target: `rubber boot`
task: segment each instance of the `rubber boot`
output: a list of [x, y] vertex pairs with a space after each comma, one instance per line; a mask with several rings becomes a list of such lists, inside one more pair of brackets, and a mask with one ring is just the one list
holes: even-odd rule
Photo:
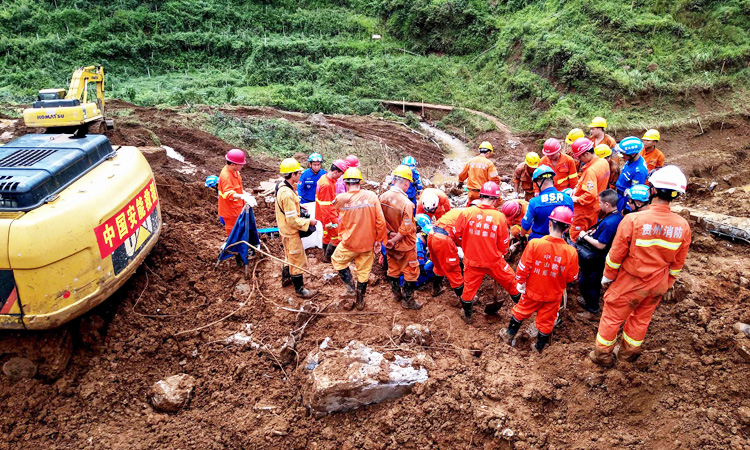
[[629, 344], [624, 340], [622, 340], [619, 348], [614, 352], [618, 360], [625, 361], [631, 363], [635, 362], [640, 356], [640, 347], [633, 346]]
[[518, 294], [514, 295], [510, 295], [511, 300], [516, 304], [519, 302], [522, 295], [523, 294], [519, 292]]
[[289, 266], [283, 266], [282, 271], [281, 281], [282, 287], [286, 287], [292, 284], [292, 279], [290, 273]]
[[616, 358], [612, 351], [605, 351], [601, 350], [598, 346], [595, 346], [594, 350], [590, 352], [589, 357], [592, 362], [601, 366], [606, 367], [613, 367], [616, 362]]
[[535, 344], [532, 345], [532, 350], [538, 352], [536, 353], [541, 353], [544, 348], [550, 341], [551, 334], [546, 334], [539, 331]]
[[337, 247], [330, 243], [326, 246], [324, 255], [322, 261], [325, 263], [330, 263], [331, 261], [331, 257]]
[[416, 302], [413, 297], [415, 291], [417, 286], [415, 281], [405, 281], [403, 288], [403, 299], [402, 306], [406, 309], [418, 310], [421, 309], [422, 305]]
[[490, 315], [496, 315], [500, 309], [503, 303], [501, 302], [496, 302], [498, 301], [491, 303], [486, 305], [484, 309], [485, 314]]
[[513, 341], [520, 328], [522, 321], [518, 321], [512, 314], [509, 325], [505, 335], [505, 342], [509, 345], [513, 346]]
[[399, 278], [391, 277], [387, 277], [390, 284], [393, 295], [394, 301], [399, 303], [404, 299], [401, 287]]
[[235, 255], [235, 259], [236, 261], [237, 267], [241, 267], [240, 268], [245, 266], [244, 262], [241, 256], [239, 255]]
[[456, 288], [453, 288], [454, 293], [455, 293], [457, 298], [456, 299], [452, 299], [449, 301], [449, 305], [453, 307], [460, 307], [461, 305], [460, 301], [461, 301], [462, 296], [464, 288], [464, 284]]
[[464, 314], [462, 318], [466, 323], [470, 323], [472, 318], [472, 315], [473, 303], [474, 302], [461, 300], [461, 305], [463, 309]]
[[348, 267], [338, 271], [340, 277], [346, 287], [346, 293], [343, 295], [350, 297], [354, 297], [356, 293], [355, 288], [354, 282], [352, 279], [352, 275], [350, 270]]
[[368, 282], [363, 283], [359, 282], [358, 281], [356, 291], [356, 303], [355, 303], [357, 310], [362, 311], [365, 307], [365, 302], [364, 298], [366, 293]]
[[444, 292], [443, 283], [444, 277], [435, 276], [432, 280], [432, 291], [431, 293], [432, 297], [436, 297], [443, 293]]
[[310, 290], [304, 287], [303, 275], [295, 275], [291, 277], [293, 285], [294, 285], [296, 294], [298, 297], [307, 299], [311, 298], [317, 294], [317, 292], [313, 290]]

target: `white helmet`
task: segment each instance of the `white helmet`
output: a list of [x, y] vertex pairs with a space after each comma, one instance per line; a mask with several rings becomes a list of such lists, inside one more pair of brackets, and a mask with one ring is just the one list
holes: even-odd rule
[[439, 199], [437, 195], [430, 191], [425, 191], [421, 197], [422, 205], [423, 209], [428, 213], [434, 213], [437, 208], [439, 203]]
[[686, 190], [687, 180], [685, 176], [679, 168], [675, 165], [668, 165], [656, 170], [648, 179], [652, 186], [658, 189], [666, 189], [675, 191], [681, 194], [684, 194]]

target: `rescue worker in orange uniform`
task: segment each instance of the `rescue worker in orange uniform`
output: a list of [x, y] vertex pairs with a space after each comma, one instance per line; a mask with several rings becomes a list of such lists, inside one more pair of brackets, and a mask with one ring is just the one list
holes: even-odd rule
[[223, 219], [227, 236], [230, 234], [243, 208], [246, 203], [253, 207], [257, 206], [257, 203], [250, 193], [244, 193], [242, 186], [242, 179], [240, 171], [246, 163], [245, 155], [244, 151], [237, 149], [233, 149], [228, 151], [225, 157], [227, 164], [223, 167], [219, 177], [218, 190], [218, 215]]
[[[433, 280], [433, 294], [442, 287], [443, 279], [447, 277], [451, 287], [458, 299], [453, 306], [459, 306], [458, 302], [461, 298], [464, 287], [464, 280], [461, 268], [458, 247], [461, 243], [455, 232], [455, 224], [465, 208], [456, 208], [447, 212], [433, 225], [432, 230], [427, 237], [427, 244], [431, 259], [434, 265], [433, 270], [435, 276]], [[434, 287], [437, 283], [438, 288]]]
[[310, 226], [316, 226], [317, 220], [313, 218], [302, 218], [300, 214], [300, 198], [297, 192], [297, 185], [302, 172], [300, 164], [294, 158], [289, 158], [282, 161], [280, 168], [280, 172], [284, 179], [276, 185], [275, 215], [285, 254], [285, 261], [294, 265], [284, 266], [282, 273], [282, 286], [288, 285], [290, 279], [294, 286], [297, 297], [310, 298], [316, 295], [316, 291], [304, 288], [303, 271], [307, 266], [307, 259], [299, 232], [308, 230]]
[[[674, 285], [677, 276], [683, 267], [691, 240], [691, 230], [688, 223], [684, 218], [670, 210], [670, 203], [686, 190], [687, 179], [677, 166], [670, 165], [656, 171], [650, 177], [652, 203], [646, 210], [630, 213], [622, 219], [607, 257], [602, 284], [605, 289], [604, 306], [594, 349], [589, 356], [594, 363], [608, 367], [614, 365], [617, 359], [631, 362], [638, 358], [652, 316], [664, 293]], [[621, 325], [623, 330], [619, 351], [613, 352]]]
[[563, 191], [567, 188], [575, 188], [578, 182], [578, 174], [576, 165], [574, 159], [570, 156], [561, 152], [561, 144], [556, 138], [549, 138], [544, 142], [543, 151], [544, 155], [538, 165], [546, 165], [552, 168], [555, 172], [555, 176], [553, 180], [555, 188], [559, 191]]
[[[585, 133], [580, 128], [575, 128], [570, 131], [567, 135], [565, 140], [566, 146], [563, 152], [568, 155], [572, 157], [572, 151], [571, 147], [573, 143], [576, 140], [581, 137], [585, 137]], [[573, 159], [576, 166], [576, 171], [580, 174], [580, 161]]]
[[505, 215], [507, 223], [510, 228], [510, 238], [516, 240], [523, 236], [523, 231], [521, 222], [527, 211], [529, 203], [526, 201], [518, 199], [512, 199], [502, 203], [501, 212]]
[[640, 154], [643, 157], [648, 169], [649, 173], [651, 173], [655, 170], [664, 166], [665, 160], [663, 152], [656, 148], [656, 144], [660, 139], [660, 133], [655, 129], [650, 129], [645, 132], [642, 139], [644, 146]]
[[[347, 169], [343, 176], [348, 192], [342, 194], [338, 194], [334, 201], [333, 206], [339, 214], [339, 234], [341, 241], [332, 255], [333, 266], [338, 272], [347, 289], [346, 296], [355, 296], [355, 303], [344, 306], [350, 310], [356, 305], [358, 310], [363, 310], [365, 306], [364, 298], [366, 293], [369, 277], [374, 261], [374, 243], [382, 243], [387, 241], [386, 227], [381, 205], [376, 194], [367, 190], [361, 190], [362, 175], [358, 168], [352, 167]], [[353, 260], [355, 264], [357, 284], [355, 289], [349, 265]]]
[[425, 188], [422, 192], [417, 203], [416, 214], [427, 214], [433, 221], [438, 220], [447, 212], [451, 210], [451, 206], [449, 198], [442, 190], [433, 188]]
[[615, 139], [611, 136], [605, 133], [605, 129], [607, 128], [607, 122], [605, 118], [601, 117], [595, 117], [589, 125], [590, 131], [590, 139], [593, 143], [594, 147], [600, 144], [607, 144], [611, 149], [615, 147], [616, 143]]
[[620, 174], [620, 168], [618, 163], [614, 158], [619, 158], [619, 154], [615, 155], [610, 147], [605, 144], [600, 144], [594, 148], [594, 150], [596, 156], [607, 161], [610, 169], [610, 175], [608, 183], [608, 189], [612, 189], [616, 190], [616, 184]]
[[513, 307], [509, 326], [506, 332], [506, 342], [511, 346], [523, 320], [537, 312], [535, 323], [539, 333], [535, 344], [532, 344], [532, 349], [540, 353], [549, 342], [567, 284], [576, 280], [578, 273], [578, 255], [575, 248], [566, 243], [562, 236], [572, 223], [573, 211], [565, 206], [557, 206], [549, 216], [549, 235], [530, 241], [519, 262], [516, 274], [517, 289], [522, 294], [519, 302]]
[[607, 188], [610, 174], [609, 165], [606, 161], [599, 158], [594, 154], [594, 144], [586, 138], [579, 138], [573, 143], [572, 148], [576, 159], [581, 161], [582, 171], [581, 178], [572, 196], [574, 204], [574, 215], [570, 232], [570, 238], [574, 243], [581, 231], [586, 230], [596, 223], [599, 211], [599, 193]]
[[461, 172], [458, 177], [459, 182], [457, 187], [462, 188], [465, 181], [468, 189], [468, 196], [467, 205], [471, 205], [474, 200], [478, 199], [481, 187], [488, 181], [492, 181], [498, 184], [500, 183], [498, 172], [493, 162], [487, 158], [493, 152], [493, 148], [490, 142], [484, 140], [479, 147], [479, 155], [468, 161]]
[[[380, 195], [380, 201], [387, 226], [388, 238], [386, 245], [386, 255], [388, 267], [387, 276], [391, 286], [395, 301], [400, 302], [405, 309], [419, 309], [423, 306], [416, 302], [413, 297], [420, 271], [416, 248], [416, 225], [413, 217], [414, 205], [405, 194], [412, 180], [412, 171], [410, 167], [401, 164], [393, 172], [393, 183], [389, 190]], [[400, 275], [404, 275], [404, 284], [402, 290], [400, 283]]]
[[[501, 195], [499, 187], [495, 182], [487, 182], [482, 187], [480, 194], [480, 205], [466, 208], [456, 221], [455, 229], [457, 235], [461, 236], [462, 247], [464, 254], [464, 289], [461, 302], [464, 314], [463, 318], [467, 323], [471, 320], [474, 298], [480, 287], [485, 275], [489, 275], [509, 293], [514, 302], [518, 301], [520, 295], [514, 282], [515, 273], [504, 259], [509, 247], [509, 239], [507, 223], [505, 217], [496, 207]], [[497, 302], [485, 306], [485, 314], [496, 314], [502, 304]]]
[[337, 182], [349, 166], [346, 161], [337, 158], [332, 164], [329, 171], [318, 180], [315, 200], [316, 204], [315, 211], [315, 217], [321, 224], [323, 228], [323, 235], [322, 240], [324, 253], [322, 261], [326, 263], [331, 263], [331, 257], [340, 241], [338, 230], [338, 215], [336, 209], [332, 205], [337, 193]]
[[535, 152], [530, 152], [525, 155], [525, 160], [517, 166], [514, 172], [514, 177], [513, 181], [515, 193], [519, 193], [519, 186], [524, 192], [525, 201], [528, 201], [538, 193], [538, 190], [533, 182], [532, 175], [534, 171], [540, 164], [540, 156]]

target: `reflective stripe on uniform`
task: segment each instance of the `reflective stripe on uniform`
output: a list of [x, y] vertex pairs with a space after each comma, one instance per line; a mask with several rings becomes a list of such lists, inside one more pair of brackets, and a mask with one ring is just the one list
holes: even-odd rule
[[322, 206], [327, 206], [332, 204], [334, 202], [332, 201], [324, 201], [316, 200], [316, 203], [320, 204]]
[[611, 346], [615, 344], [616, 338], [610, 341], [609, 341], [605, 339], [599, 334], [597, 332], [597, 342], [602, 345], [605, 346]]
[[682, 269], [670, 269], [669, 271], [669, 275], [674, 276], [675, 276], [680, 273]]
[[557, 181], [557, 184], [559, 184], [563, 183], [568, 180], [573, 178], [577, 178], [578, 177], [578, 173], [574, 173]]
[[641, 247], [646, 247], [657, 246], [665, 248], [672, 250], [678, 250], [682, 243], [680, 242], [672, 242], [660, 239], [637, 239], [634, 245]]
[[295, 210], [291, 210], [293, 211], [284, 212], [285, 216], [288, 217], [296, 217], [297, 215], [297, 211]]
[[607, 255], [606, 257], [606, 261], [607, 265], [614, 269], [619, 269], [621, 265], [621, 264], [614, 263], [610, 258], [608, 253]]
[[633, 339], [628, 336], [623, 331], [623, 338], [626, 342], [635, 347], [638, 347], [642, 345], [643, 341], [643, 340], [638, 341]]
[[[220, 196], [224, 199], [228, 199], [226, 198], [235, 194], [235, 192], [234, 190], [230, 190], [226, 192], [222, 192], [220, 191], [218, 192]], [[232, 200], [234, 199], [229, 199]]]

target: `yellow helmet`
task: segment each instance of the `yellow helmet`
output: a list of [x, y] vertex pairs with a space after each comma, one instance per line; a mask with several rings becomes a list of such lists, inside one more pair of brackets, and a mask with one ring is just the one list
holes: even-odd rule
[[661, 140], [660, 139], [660, 133], [655, 129], [650, 129], [645, 132], [645, 133], [642, 138], [643, 139], [657, 141]]
[[540, 159], [539, 155], [535, 152], [528, 152], [525, 157], [525, 164], [532, 168], [537, 168], [539, 165]]
[[577, 139], [582, 137], [586, 137], [582, 129], [576, 128], [577, 129], [572, 129], [568, 134], [565, 141], [569, 145], [570, 145]]
[[413, 182], [413, 178], [412, 169], [409, 167], [405, 165], [399, 165], [392, 173], [392, 175], [406, 179], [411, 182]]
[[350, 179], [354, 179], [363, 180], [363, 178], [360, 169], [353, 167], [347, 169], [343, 175], [343, 180]]
[[605, 118], [601, 117], [595, 117], [588, 126], [591, 128], [597, 127], [605, 129], [607, 128], [607, 122]]
[[489, 150], [487, 151], [492, 152], [494, 151], [493, 147], [491, 143], [487, 141], [483, 141], [479, 146], [479, 149], [480, 153], [485, 153], [481, 150]]
[[287, 158], [282, 161], [280, 167], [280, 174], [288, 174], [297, 172], [302, 170], [302, 169], [298, 161], [293, 158]]
[[612, 150], [611, 149], [608, 145], [604, 144], [598, 144], [594, 149], [596, 156], [600, 158], [604, 158], [608, 157], [612, 154]]

